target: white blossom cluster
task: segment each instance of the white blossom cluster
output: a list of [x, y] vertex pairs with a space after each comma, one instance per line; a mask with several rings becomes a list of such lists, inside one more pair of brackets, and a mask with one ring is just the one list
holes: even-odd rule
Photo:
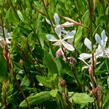
[[[69, 39], [74, 39], [74, 36], [76, 32], [75, 30], [69, 31], [67, 31], [63, 28], [66, 27], [73, 26], [73, 23], [66, 22], [63, 24], [58, 23], [60, 22], [60, 19], [57, 13], [55, 13], [54, 15], [54, 19], [55, 25], [54, 23], [55, 28], [55, 32], [58, 37], [58, 39], [53, 36], [54, 35], [49, 34], [47, 35], [47, 39], [52, 42], [53, 42], [53, 45], [58, 46], [61, 48], [65, 47], [66, 49], [70, 51], [74, 51], [74, 49], [73, 45], [68, 42]], [[47, 18], [46, 21], [50, 24], [51, 24], [49, 20]]]
[[[60, 24], [60, 19], [57, 13], [55, 13], [54, 16], [54, 20], [55, 24], [52, 25], [56, 28], [54, 29], [56, 34], [58, 37], [58, 39], [53, 36], [54, 35], [49, 34], [47, 35], [47, 39], [52, 42], [53, 42], [53, 45], [58, 46], [59, 46], [59, 49], [57, 50], [58, 56], [56, 57], [58, 57], [62, 54], [63, 54], [62, 48], [64, 47], [65, 48], [70, 51], [74, 51], [75, 49], [73, 45], [68, 42], [69, 38], [71, 40], [72, 38], [73, 40], [76, 33], [76, 30], [68, 31], [65, 30], [65, 27], [69, 27], [74, 25], [73, 23], [69, 22], [65, 22], [64, 24]], [[95, 35], [95, 39], [97, 43], [97, 48], [93, 54], [94, 54], [94, 58], [96, 59], [102, 57], [109, 58], [109, 48], [106, 48], [106, 45], [108, 38], [106, 35], [105, 30], [103, 30], [101, 34], [101, 37], [100, 35], [96, 33]], [[85, 46], [89, 49], [90, 53], [82, 53], [79, 55], [79, 59], [84, 62], [87, 66], [88, 68], [92, 63], [91, 64], [92, 60], [92, 42], [87, 38], [85, 38], [84, 43]], [[47, 19], [46, 18], [47, 23], [51, 25], [51, 22]], [[86, 60], [89, 60], [89, 62], [86, 62]]]
[[[106, 48], [106, 45], [108, 38], [106, 35], [105, 30], [103, 30], [101, 34], [101, 38], [100, 35], [96, 33], [95, 35], [95, 39], [97, 43], [98, 43], [97, 48], [94, 53], [94, 57], [95, 59], [103, 57], [104, 58], [109, 58], [109, 48]], [[86, 65], [90, 66], [90, 64], [88, 64], [85, 60], [89, 59], [92, 60], [92, 53], [88, 54], [90, 53], [81, 53], [79, 57], [79, 59], [83, 61]], [[86, 47], [90, 50], [91, 53], [92, 51], [92, 42], [87, 38], [85, 38], [84, 43]]]

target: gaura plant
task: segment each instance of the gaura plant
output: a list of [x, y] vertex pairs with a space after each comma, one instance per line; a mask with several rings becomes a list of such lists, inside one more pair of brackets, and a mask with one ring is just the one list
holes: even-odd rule
[[[85, 38], [84, 43], [87, 48], [91, 51], [91, 54], [87, 53], [84, 53], [80, 54], [79, 59], [82, 60], [87, 66], [85, 67], [89, 69], [88, 70], [89, 76], [91, 80], [92, 93], [95, 97], [97, 105], [98, 103], [98, 108], [101, 108], [102, 106], [102, 98], [103, 100], [102, 90], [98, 84], [96, 80], [96, 76], [95, 78], [94, 73], [95, 66], [97, 63], [97, 59], [100, 58], [109, 58], [109, 48], [106, 48], [107, 39], [108, 39], [106, 35], [105, 30], [103, 30], [101, 34], [101, 38], [98, 34], [95, 34], [95, 39], [98, 44], [97, 46], [97, 50], [96, 48], [94, 53], [92, 49], [92, 42], [87, 38]], [[89, 60], [87, 63], [86, 60], [89, 59]]]

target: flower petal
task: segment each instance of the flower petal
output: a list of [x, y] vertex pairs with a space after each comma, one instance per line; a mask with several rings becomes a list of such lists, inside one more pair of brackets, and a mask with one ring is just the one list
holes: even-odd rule
[[92, 54], [84, 53], [83, 53], [79, 55], [79, 59], [88, 59], [92, 57]]
[[102, 46], [105, 48], [107, 42], [107, 38], [108, 39], [106, 35], [105, 30], [103, 30], [101, 34], [102, 42]]
[[63, 46], [70, 51], [74, 51], [74, 47], [70, 44], [64, 41], [62, 41]]
[[74, 30], [70, 32], [67, 32], [66, 36], [65, 36], [64, 40], [69, 39], [73, 39], [76, 32], [76, 30]]
[[5, 38], [5, 39], [7, 43], [8, 44], [12, 43], [11, 42], [8, 38]]
[[60, 21], [60, 19], [57, 13], [55, 13], [54, 16], [54, 20], [56, 25], [58, 25]]
[[109, 59], [109, 48], [107, 48], [106, 50], [105, 48], [106, 57], [108, 57]]
[[95, 35], [95, 39], [97, 43], [101, 45], [101, 36], [100, 38], [99, 34], [96, 33]]
[[46, 35], [46, 36], [48, 40], [54, 42], [58, 41], [53, 35], [49, 34]]
[[53, 45], [57, 46], [61, 46], [62, 45], [61, 41], [58, 40], [58, 41], [53, 44]]
[[84, 43], [86, 47], [90, 50], [92, 50], [92, 45], [91, 41], [87, 38], [85, 38]]
[[107, 37], [104, 29], [101, 34], [101, 37], [103, 41], [107, 41]]
[[58, 25], [55, 27], [55, 31], [59, 38], [61, 38], [61, 27], [62, 26]]
[[63, 27], [61, 31], [63, 34], [67, 34], [67, 32]]
[[60, 25], [63, 27], [69, 27], [74, 26], [74, 23], [66, 22]]
[[101, 48], [99, 49], [98, 47], [96, 50], [96, 58], [103, 57], [103, 52]]

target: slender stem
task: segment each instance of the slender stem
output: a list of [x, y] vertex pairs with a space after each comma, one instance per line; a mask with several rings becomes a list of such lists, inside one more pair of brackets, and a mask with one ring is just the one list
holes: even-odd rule
[[41, 0], [43, 4], [44, 8], [46, 12], [46, 14], [48, 18], [49, 19], [52, 26], [52, 28], [55, 32], [54, 27], [52, 21], [50, 17], [46, 8], [46, 6], [44, 2], [44, 0]]
[[[89, 34], [91, 39], [92, 45], [92, 62], [93, 74], [94, 74], [94, 69], [95, 65], [94, 59], [95, 59], [93, 47], [94, 44], [93, 39], [93, 33], [92, 28], [93, 20], [92, 22], [93, 14], [93, 7], [90, 0], [88, 0], [89, 11], [90, 21], [90, 26], [89, 31], [90, 29]], [[94, 75], [93, 76], [93, 77], [91, 77], [93, 85], [95, 88], [97, 86], [94, 80], [93, 81], [94, 77]]]
[[92, 26], [93, 20], [92, 22], [93, 12], [93, 8], [90, 0], [88, 0], [89, 10], [90, 22], [90, 32], [89, 30], [90, 35], [89, 33], [91, 39], [92, 45], [92, 61], [93, 71], [94, 73], [94, 59], [93, 46], [93, 37]]
[[[93, 49], [93, 44], [95, 43], [93, 42], [93, 30], [92, 30], [93, 28], [92, 27], [93, 27], [93, 14], [94, 14], [93, 3], [92, 0], [87, 0], [88, 1], [88, 7], [89, 7], [89, 16], [90, 16], [90, 31], [89, 32], [90, 33], [91, 42], [92, 42], [92, 68], [93, 68], [93, 74], [90, 77], [93, 85], [94, 90], [97, 89], [96, 93], [94, 93], [96, 99], [96, 107], [97, 109], [101, 109], [103, 107], [101, 106], [101, 102], [102, 102], [102, 93], [101, 90], [98, 85], [96, 84], [95, 76], [94, 76], [94, 67], [95, 67], [95, 62], [94, 61], [95, 60], [95, 56], [94, 56], [94, 49]], [[99, 95], [99, 94], [101, 94]], [[100, 92], [101, 92], [101, 93]], [[100, 97], [101, 96], [101, 97]]]

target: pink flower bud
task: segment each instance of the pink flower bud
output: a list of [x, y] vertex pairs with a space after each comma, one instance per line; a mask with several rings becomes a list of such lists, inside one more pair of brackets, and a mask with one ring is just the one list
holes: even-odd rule
[[60, 47], [56, 52], [56, 58], [60, 57], [62, 55], [62, 51]]
[[66, 81], [63, 79], [62, 78], [59, 82], [62, 87], [64, 87], [66, 85]]
[[7, 58], [7, 63], [9, 68], [11, 69], [10, 57], [10, 53], [8, 51]]
[[88, 69], [89, 74], [92, 75], [93, 73], [93, 66], [91, 64]]

